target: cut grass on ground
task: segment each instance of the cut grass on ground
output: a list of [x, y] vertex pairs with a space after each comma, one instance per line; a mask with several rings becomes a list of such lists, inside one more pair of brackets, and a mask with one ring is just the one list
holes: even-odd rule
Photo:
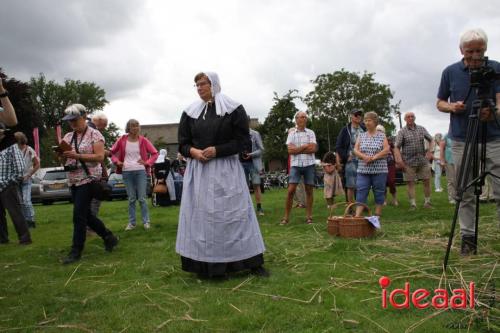
[[[120, 236], [120, 243], [113, 253], [105, 253], [102, 241], [96, 236], [88, 238], [81, 262], [64, 267], [59, 261], [68, 253], [72, 233], [71, 204], [36, 206], [37, 227], [33, 232], [34, 245], [17, 246], [15, 233], [10, 223], [11, 244], [0, 246], [0, 332], [308, 332], [467, 332], [493, 332], [500, 327], [499, 293], [494, 290], [499, 284], [498, 264], [500, 251], [500, 234], [494, 204], [481, 205], [479, 255], [466, 258], [458, 256], [459, 237], [455, 237], [447, 275], [441, 274], [441, 266], [448, 237], [453, 207], [447, 202], [446, 193], [433, 193], [433, 210], [420, 209], [423, 199], [420, 192], [418, 210], [410, 213], [404, 187], [398, 187], [401, 207], [386, 206], [383, 213], [381, 232], [373, 239], [340, 239], [329, 236], [326, 231], [326, 219], [328, 214], [321, 190], [315, 191], [314, 224], [306, 226], [304, 209], [293, 209], [289, 226], [278, 225], [283, 213], [285, 190], [268, 190], [263, 197], [264, 217], [258, 217], [267, 250], [265, 254], [266, 267], [271, 273], [270, 278], [260, 278], [241, 273], [223, 281], [198, 280], [195, 275], [181, 271], [179, 256], [174, 252], [179, 207], [150, 207], [152, 227], [148, 232], [139, 227], [132, 231], [124, 232], [127, 221], [127, 201], [103, 202], [100, 215], [110, 229]], [[476, 283], [476, 308], [463, 310], [409, 309], [381, 309], [381, 288], [378, 281], [381, 276], [388, 276], [393, 281], [389, 289], [402, 288], [405, 282], [411, 282], [411, 289], [462, 288], [472, 281]]]

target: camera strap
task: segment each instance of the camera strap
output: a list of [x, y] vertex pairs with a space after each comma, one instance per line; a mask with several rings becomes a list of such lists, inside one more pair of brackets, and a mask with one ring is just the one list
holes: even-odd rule
[[[79, 149], [78, 149], [82, 142], [87, 131], [88, 127], [86, 127], [86, 128], [82, 135], [80, 142], [80, 144], [77, 144], [77, 134], [74, 130], [71, 142], [72, 143], [74, 143], [75, 151], [78, 155], [79, 153]], [[90, 173], [88, 168], [85, 162], [84, 163], [81, 159], [77, 160], [80, 162], [87, 176], [90, 177]]]

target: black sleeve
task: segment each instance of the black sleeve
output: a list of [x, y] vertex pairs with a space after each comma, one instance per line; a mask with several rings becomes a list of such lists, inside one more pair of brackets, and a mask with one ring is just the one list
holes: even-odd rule
[[216, 157], [224, 157], [236, 154], [242, 152], [244, 147], [250, 139], [249, 132], [249, 124], [247, 115], [245, 110], [242, 105], [240, 106], [230, 114], [231, 119], [232, 135], [231, 139], [224, 143], [216, 146]]
[[192, 145], [192, 139], [191, 132], [189, 124], [189, 117], [184, 111], [180, 121], [178, 132], [179, 152], [185, 157], [191, 157], [190, 152]]

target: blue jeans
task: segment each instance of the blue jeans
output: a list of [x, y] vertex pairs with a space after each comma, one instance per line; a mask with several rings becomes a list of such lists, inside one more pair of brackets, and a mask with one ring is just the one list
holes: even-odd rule
[[434, 180], [435, 190], [441, 189], [441, 178], [442, 172], [441, 165], [439, 162], [439, 160], [434, 160], [433, 164], [434, 168]]
[[88, 226], [98, 234], [103, 239], [112, 233], [105, 226], [102, 221], [91, 213], [91, 203], [92, 197], [89, 184], [78, 186], [72, 186], [71, 191], [73, 203], [73, 223], [74, 227], [73, 232], [73, 239], [72, 248], [80, 252], [83, 250], [86, 238], [87, 226]]
[[352, 160], [346, 163], [345, 168], [345, 187], [348, 188], [352, 189], [356, 189], [356, 185], [357, 181], [356, 179], [357, 175], [358, 162], [357, 158]]
[[366, 204], [370, 188], [373, 189], [375, 200], [376, 205], [382, 205], [385, 200], [385, 191], [386, 185], [387, 173], [373, 174], [366, 174], [358, 173], [356, 179], [356, 201]]
[[22, 198], [21, 207], [26, 221], [30, 221], [34, 222], [35, 220], [35, 214], [31, 199], [31, 194], [32, 180], [31, 178], [21, 183], [20, 188]]
[[309, 166], [303, 167], [293, 166], [290, 168], [289, 179], [289, 184], [296, 184], [300, 183], [301, 177], [302, 176], [303, 176], [305, 185], [309, 185], [314, 186], [315, 184], [315, 168], [314, 164]]
[[148, 209], [147, 202], [147, 196], [146, 192], [147, 188], [147, 176], [145, 170], [137, 170], [135, 171], [123, 171], [123, 180], [126, 186], [126, 191], [128, 196], [129, 208], [128, 206], [129, 216], [129, 223], [136, 226], [136, 209], [135, 204], [138, 200], [141, 208], [142, 223], [146, 224], [150, 222]]

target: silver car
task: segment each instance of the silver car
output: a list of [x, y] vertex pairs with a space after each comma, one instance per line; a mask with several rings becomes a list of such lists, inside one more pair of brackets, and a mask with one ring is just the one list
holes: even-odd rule
[[68, 173], [62, 168], [47, 168], [38, 173], [41, 178], [34, 177], [31, 193], [32, 195], [32, 203], [40, 202], [46, 205], [51, 204], [56, 201], [71, 201], [71, 193], [69, 185]]

